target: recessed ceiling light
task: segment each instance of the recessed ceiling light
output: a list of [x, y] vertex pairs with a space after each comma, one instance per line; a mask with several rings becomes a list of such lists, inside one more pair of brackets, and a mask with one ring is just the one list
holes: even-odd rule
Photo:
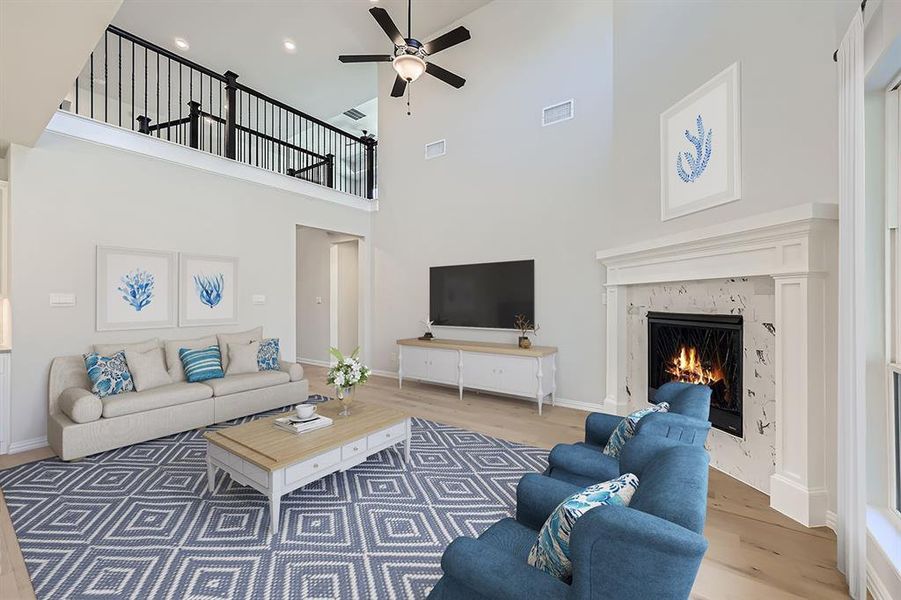
[[294, 41], [290, 39], [285, 39], [283, 42], [284, 49], [290, 53], [296, 52], [297, 47]]
[[180, 49], [183, 50], [188, 50], [190, 47], [189, 43], [184, 39], [177, 36], [174, 40], [175, 45]]

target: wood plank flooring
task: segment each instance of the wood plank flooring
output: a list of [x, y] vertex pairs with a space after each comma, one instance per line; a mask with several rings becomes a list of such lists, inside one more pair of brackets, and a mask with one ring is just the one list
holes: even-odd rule
[[[819, 599], [848, 598], [846, 586], [835, 565], [836, 543], [834, 534], [826, 528], [808, 529], [769, 508], [767, 496], [712, 468], [710, 475], [708, 511], [705, 534], [710, 544], [692, 593], [694, 600]], [[555, 443], [580, 441], [583, 436], [584, 412], [546, 405], [544, 416], [538, 417], [534, 403], [468, 392], [461, 403], [455, 389], [408, 382], [399, 390], [395, 379], [374, 377], [356, 393], [359, 399], [401, 408], [417, 416], [549, 450]], [[5, 504], [0, 493], [0, 598], [7, 600], [35, 598]], [[48, 448], [10, 456], [0, 456], [0, 469], [53, 456]], [[332, 394], [325, 382], [325, 368], [305, 365], [312, 393]]]

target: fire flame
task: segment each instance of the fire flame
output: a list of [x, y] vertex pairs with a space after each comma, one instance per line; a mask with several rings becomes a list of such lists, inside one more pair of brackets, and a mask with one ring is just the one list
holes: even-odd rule
[[710, 369], [704, 367], [696, 348], [682, 346], [678, 355], [671, 358], [665, 370], [673, 376], [673, 381], [684, 382], [707, 385], [714, 383], [723, 379], [724, 375], [718, 367]]

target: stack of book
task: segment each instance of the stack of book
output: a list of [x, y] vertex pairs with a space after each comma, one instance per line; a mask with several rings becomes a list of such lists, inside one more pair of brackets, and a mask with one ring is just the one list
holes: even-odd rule
[[274, 422], [276, 427], [297, 434], [305, 433], [333, 425], [333, 420], [327, 417], [319, 415], [314, 415], [305, 419], [295, 416], [277, 418]]

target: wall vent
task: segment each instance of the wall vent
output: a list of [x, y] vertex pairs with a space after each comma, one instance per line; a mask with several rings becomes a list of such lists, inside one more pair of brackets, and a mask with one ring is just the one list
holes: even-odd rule
[[425, 159], [431, 159], [446, 155], [446, 140], [442, 139], [425, 145]]
[[346, 116], [356, 121], [361, 119], [366, 115], [354, 107], [342, 113]]
[[542, 126], [552, 125], [567, 120], [572, 119], [574, 115], [574, 100], [572, 99], [550, 106], [544, 108], [542, 114]]

